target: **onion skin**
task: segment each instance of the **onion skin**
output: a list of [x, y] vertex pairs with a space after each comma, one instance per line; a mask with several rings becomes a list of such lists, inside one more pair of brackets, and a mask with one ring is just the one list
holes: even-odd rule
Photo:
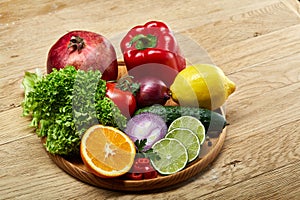
[[139, 90], [136, 95], [137, 106], [140, 108], [153, 105], [156, 104], [164, 105], [168, 99], [169, 100], [171, 97], [171, 93], [169, 89], [163, 81], [157, 78], [151, 77], [146, 77], [142, 78], [137, 81], [140, 85], [140, 86]]
[[53, 68], [60, 69], [66, 66], [71, 65], [77, 69], [86, 70], [84, 71], [93, 70], [99, 70], [102, 74], [102, 79], [107, 80], [113, 80], [117, 79], [118, 73], [118, 66], [116, 54], [115, 50], [111, 43], [103, 36], [99, 34], [87, 31], [76, 30], [78, 31], [72, 31], [64, 35], [53, 45], [49, 51], [48, 55], [47, 64], [47, 74], [51, 73]]

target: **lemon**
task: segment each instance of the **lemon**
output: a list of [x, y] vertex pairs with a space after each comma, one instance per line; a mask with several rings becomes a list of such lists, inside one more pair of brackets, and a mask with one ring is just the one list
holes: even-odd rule
[[172, 98], [182, 106], [189, 106], [200, 107], [213, 110], [218, 108], [223, 105], [229, 96], [234, 92], [236, 87], [235, 83], [228, 78], [220, 68], [214, 65], [206, 64], [199, 64], [195, 65], [189, 66], [178, 73], [174, 81], [170, 87], [172, 94]]

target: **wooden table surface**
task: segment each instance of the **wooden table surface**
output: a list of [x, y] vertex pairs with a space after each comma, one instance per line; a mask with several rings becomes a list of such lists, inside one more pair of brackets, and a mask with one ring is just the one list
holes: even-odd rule
[[[165, 199], [300, 199], [300, 5], [298, 0], [265, 0], [187, 1], [162, 0], [143, 1], [139, 0], [131, 1], [113, 0], [109, 1], [75, 0], [54, 1], [40, 0], [33, 1], [15, 0], [1, 0], [0, 5], [0, 132], [0, 199]], [[97, 32], [111, 39], [139, 24], [143, 24], [150, 20], [158, 20], [166, 22], [178, 35], [191, 39], [208, 53], [209, 58], [225, 72], [237, 85], [237, 90], [226, 103], [226, 115], [230, 124], [224, 145], [217, 159], [197, 177], [176, 187], [162, 189], [153, 193], [124, 193], [97, 188], [81, 182], [67, 174], [55, 165], [45, 152], [40, 140], [29, 126], [30, 118], [21, 117], [22, 108], [20, 104], [23, 99], [23, 91], [20, 86], [25, 71], [33, 71], [38, 68], [45, 72], [46, 59], [49, 48], [57, 39], [68, 31], [79, 29]], [[188, 56], [200, 58], [191, 51], [187, 51]]]

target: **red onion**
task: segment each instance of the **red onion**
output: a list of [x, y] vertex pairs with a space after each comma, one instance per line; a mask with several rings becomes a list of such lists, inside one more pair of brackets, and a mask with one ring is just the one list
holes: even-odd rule
[[167, 87], [165, 83], [159, 79], [154, 77], [146, 77], [142, 78], [137, 81], [140, 85], [140, 87], [136, 95], [136, 98], [137, 104], [139, 108], [149, 106], [156, 104], [160, 104], [163, 105], [167, 102], [166, 101], [170, 99], [170, 91]]
[[103, 36], [96, 33], [91, 32], [87, 31], [71, 31], [60, 38], [51, 48], [48, 54], [47, 67], [47, 73], [51, 73], [53, 68], [59, 69], [63, 68], [68, 65], [72, 65], [77, 69], [86, 70], [97, 70], [101, 71], [102, 75], [102, 79], [107, 80], [115, 80], [118, 75], [118, 67], [115, 50], [111, 43]]
[[151, 113], [143, 113], [136, 115], [127, 122], [126, 128], [124, 132], [135, 142], [138, 140], [140, 141], [146, 139], [147, 139], [146, 145], [144, 146], [143, 151], [146, 151], [150, 149], [154, 143], [161, 139], [166, 135], [167, 131], [167, 126], [164, 121], [161, 117], [155, 114]]

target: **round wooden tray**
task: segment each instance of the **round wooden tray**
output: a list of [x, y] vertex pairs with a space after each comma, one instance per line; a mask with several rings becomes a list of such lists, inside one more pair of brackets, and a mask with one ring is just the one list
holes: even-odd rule
[[[201, 146], [201, 151], [199, 156], [196, 160], [189, 164], [181, 171], [171, 175], [165, 176], [158, 176], [157, 178], [145, 180], [127, 180], [123, 178], [104, 179], [96, 176], [90, 173], [83, 163], [80, 157], [74, 158], [66, 158], [61, 156], [48, 153], [49, 157], [53, 160], [56, 165], [69, 174], [74, 177], [86, 183], [102, 188], [123, 191], [142, 191], [158, 189], [162, 188], [166, 188], [184, 182], [198, 174], [210, 164], [216, 158], [220, 151], [223, 145], [225, 139], [226, 133], [226, 126], [221, 132], [217, 133], [216, 132], [210, 133], [211, 132], [206, 133], [211, 137]], [[220, 109], [221, 113], [224, 115], [223, 109]], [[44, 139], [41, 140], [44, 142]]]
[[[198, 174], [204, 169], [216, 158], [220, 151], [223, 145], [225, 139], [226, 133], [226, 126], [224, 129], [217, 132], [208, 130], [207, 135], [209, 136], [209, 140], [206, 140], [202, 146], [199, 157], [193, 162], [188, 164], [183, 170], [174, 174], [166, 176], [158, 176], [157, 178], [145, 180], [127, 180], [123, 177], [110, 179], [106, 179], [98, 177], [94, 175], [86, 168], [81, 159], [80, 156], [75, 158], [67, 158], [62, 156], [51, 154], [47, 152], [49, 156], [54, 162], [58, 166], [67, 173], [76, 178], [86, 183], [99, 187], [107, 189], [123, 191], [142, 191], [158, 189], [165, 188], [184, 182]], [[119, 78], [128, 73], [127, 72], [124, 61], [118, 60], [119, 68]], [[225, 117], [225, 112], [223, 108], [215, 110]], [[174, 106], [174, 102], [171, 101], [166, 103]], [[45, 138], [42, 138], [42, 143], [45, 143]]]

